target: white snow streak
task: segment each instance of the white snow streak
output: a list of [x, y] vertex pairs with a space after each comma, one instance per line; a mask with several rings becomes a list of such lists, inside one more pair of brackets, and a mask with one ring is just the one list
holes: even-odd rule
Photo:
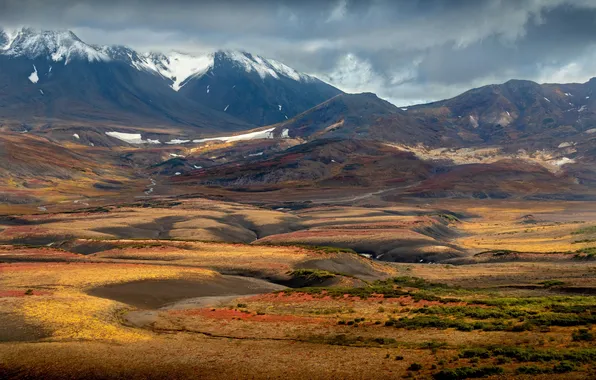
[[143, 140], [141, 134], [128, 133], [118, 132], [105, 132], [105, 134], [109, 136], [131, 144], [160, 144], [159, 140], [153, 140], [149, 139], [147, 140]]
[[275, 128], [270, 128], [270, 129], [248, 133], [240, 135], [209, 138], [193, 140], [194, 143], [200, 143], [210, 141], [218, 141], [231, 142], [248, 140], [261, 139], [269, 139], [273, 138], [273, 133], [272, 133]]
[[28, 78], [32, 83], [36, 84], [39, 80], [38, 73], [35, 65], [33, 65], [34, 71], [30, 75]]
[[189, 140], [174, 139], [172, 140], [167, 142], [164, 144], [172, 145], [179, 144], [183, 144], [188, 143], [191, 141]]
[[137, 69], [156, 72], [162, 76], [172, 81], [171, 87], [174, 91], [178, 91], [185, 85], [187, 80], [191, 77], [201, 75], [208, 71], [214, 65], [214, 53], [196, 56], [175, 52], [167, 55], [155, 53], [149, 53], [139, 57], [139, 62], [132, 62]]

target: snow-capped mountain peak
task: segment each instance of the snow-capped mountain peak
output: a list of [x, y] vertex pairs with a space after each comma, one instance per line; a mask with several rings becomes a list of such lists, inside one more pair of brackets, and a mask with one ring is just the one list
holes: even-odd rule
[[311, 82], [314, 78], [301, 73], [278, 61], [239, 51], [217, 51], [194, 55], [179, 52], [163, 53], [139, 53], [129, 47], [117, 45], [109, 46], [100, 46], [87, 44], [77, 37], [73, 32], [65, 30], [38, 30], [24, 27], [19, 29], [0, 29], [0, 54], [33, 59], [44, 57], [52, 61], [67, 64], [74, 59], [85, 60], [90, 62], [99, 61], [124, 61], [138, 70], [148, 71], [161, 76], [171, 81], [170, 87], [176, 91], [180, 90], [191, 78], [203, 75], [215, 66], [215, 62], [224, 60], [249, 73], [256, 73], [264, 80], [268, 78], [278, 79], [285, 77], [298, 82]]
[[[172, 89], [178, 91], [192, 78], [198, 77], [213, 69], [216, 63], [223, 60], [231, 62], [233, 66], [240, 68], [248, 73], [255, 72], [263, 79], [270, 78], [278, 79], [283, 76], [299, 82], [313, 81], [312, 77], [302, 74], [278, 61], [263, 58], [249, 53], [237, 51], [219, 51], [194, 55], [177, 52], [172, 52], [167, 54], [154, 52], [139, 55], [132, 52], [127, 53], [131, 65], [139, 70], [150, 71], [170, 80]], [[110, 48], [104, 48], [113, 59], [117, 59], [110, 50]]]
[[[179, 52], [156, 52], [142, 53], [132, 48], [120, 45], [93, 45], [83, 41], [70, 31], [53, 31], [24, 28], [9, 30], [0, 28], [0, 66], [5, 76], [0, 75], [0, 80], [10, 81], [15, 89], [11, 91], [19, 95], [21, 86], [26, 86], [32, 97], [37, 97], [51, 105], [55, 96], [73, 95], [73, 103], [82, 102], [96, 106], [99, 100], [104, 101], [115, 112], [131, 113], [131, 109], [122, 106], [135, 104], [139, 113], [152, 113], [142, 108], [143, 103], [151, 109], [160, 108], [167, 111], [167, 120], [173, 120], [169, 109], [203, 107], [205, 116], [216, 110], [227, 123], [246, 123], [250, 125], [269, 125], [288, 119], [336, 95], [341, 91], [313, 77], [300, 73], [280, 62], [242, 51], [214, 50], [198, 54], [187, 54]], [[69, 109], [60, 109], [66, 116], [74, 112]], [[209, 116], [210, 124], [214, 120]]]
[[142, 56], [143, 59], [133, 64], [137, 69], [151, 70], [172, 81], [171, 87], [177, 92], [185, 83], [188, 79], [195, 76], [204, 74], [208, 70], [213, 67], [214, 57], [214, 53], [193, 56], [191, 55], [177, 52], [173, 52], [169, 54], [155, 53], [147, 53]]
[[284, 76], [292, 79], [296, 81], [307, 81], [312, 80], [312, 77], [302, 74], [280, 62], [272, 59], [266, 59], [246, 52], [234, 51], [219, 51], [218, 53], [222, 58], [230, 60], [236, 65], [242, 68], [247, 72], [255, 72], [263, 79], [270, 77], [277, 79], [281, 76]]
[[1, 54], [19, 57], [26, 57], [32, 59], [43, 57], [48, 58], [55, 62], [63, 62], [67, 64], [73, 59], [85, 59], [91, 62], [96, 61], [106, 61], [110, 58], [100, 50], [81, 41], [75, 34], [70, 31], [61, 31], [37, 30], [26, 27], [14, 30], [3, 30], [4, 39], [4, 43], [1, 49]]

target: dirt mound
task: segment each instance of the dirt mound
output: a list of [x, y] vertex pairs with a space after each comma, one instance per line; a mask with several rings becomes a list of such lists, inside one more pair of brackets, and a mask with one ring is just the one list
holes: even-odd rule
[[187, 279], [144, 280], [104, 286], [91, 289], [86, 293], [93, 296], [110, 299], [141, 308], [158, 308], [185, 299], [201, 297], [243, 295], [270, 292], [283, 289], [284, 287], [261, 280], [235, 276], [219, 276], [207, 281]]

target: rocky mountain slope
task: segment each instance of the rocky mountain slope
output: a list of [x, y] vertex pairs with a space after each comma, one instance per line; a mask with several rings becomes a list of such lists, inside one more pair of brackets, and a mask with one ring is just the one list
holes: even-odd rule
[[341, 92], [311, 76], [299, 73], [279, 62], [240, 52], [216, 52], [199, 56], [180, 54], [140, 53], [124, 46], [95, 46], [87, 44], [69, 31], [39, 31], [24, 28], [16, 30], [0, 30], [0, 117], [17, 125], [21, 123], [90, 122], [140, 126], [152, 128], [173, 126], [208, 133], [249, 129], [253, 126], [285, 120]]

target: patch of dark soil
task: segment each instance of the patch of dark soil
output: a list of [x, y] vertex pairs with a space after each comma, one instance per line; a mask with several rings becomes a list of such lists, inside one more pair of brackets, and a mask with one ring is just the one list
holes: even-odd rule
[[50, 336], [50, 333], [37, 326], [25, 322], [24, 318], [15, 314], [0, 312], [0, 343], [5, 342], [17, 342], [34, 341], [45, 338]]
[[176, 223], [188, 220], [186, 217], [171, 216], [155, 219], [153, 222], [149, 223], [133, 225], [128, 227], [103, 227], [92, 230], [94, 231], [111, 234], [117, 238], [122, 239], [166, 239], [171, 238], [170, 233]]
[[123, 187], [120, 185], [113, 184], [109, 183], [94, 183], [93, 186], [94, 188], [104, 190], [122, 190]]
[[284, 202], [281, 204], [278, 203], [274, 204], [265, 204], [267, 203], [259, 204], [263, 207], [266, 207], [273, 210], [283, 210], [296, 211], [311, 208], [317, 206], [311, 201], [306, 201], [302, 202]]
[[87, 293], [92, 296], [110, 299], [141, 308], [158, 308], [179, 301], [190, 298], [220, 296], [245, 295], [271, 292], [283, 289], [285, 287], [257, 279], [233, 276], [219, 276], [212, 279], [199, 280], [187, 279], [145, 280], [104, 286], [91, 289]]
[[205, 229], [205, 230], [209, 231], [219, 239], [219, 241], [230, 243], [243, 243], [248, 244], [254, 241], [257, 236], [256, 232], [246, 229], [240, 232], [232, 228], [227, 229], [223, 229], [218, 227], [210, 227]]
[[433, 263], [444, 262], [465, 256], [466, 254], [455, 247], [443, 245], [450, 248], [450, 249], [435, 252], [431, 249], [430, 251], [425, 248], [429, 246], [428, 241], [421, 241], [417, 244], [410, 241], [407, 246], [398, 247], [376, 258], [382, 261], [408, 263]]
[[116, 248], [120, 245], [114, 242], [106, 241], [85, 241], [83, 242], [75, 240], [71, 241], [65, 242], [56, 247], [66, 250], [70, 252], [79, 254], [88, 255], [109, 250]]
[[41, 236], [27, 236], [15, 238], [7, 242], [10, 244], [16, 245], [39, 246], [47, 246], [51, 244], [59, 244], [65, 241], [71, 240], [75, 237], [68, 235], [45, 235]]
[[282, 189], [281, 187], [273, 187], [257, 188], [237, 187], [232, 187], [227, 189], [227, 190], [237, 192], [254, 193], [271, 192], [278, 191]]
[[0, 224], [11, 226], [39, 225], [63, 221], [63, 219], [56, 218], [52, 219], [29, 220], [25, 218], [14, 216], [0, 216]]

